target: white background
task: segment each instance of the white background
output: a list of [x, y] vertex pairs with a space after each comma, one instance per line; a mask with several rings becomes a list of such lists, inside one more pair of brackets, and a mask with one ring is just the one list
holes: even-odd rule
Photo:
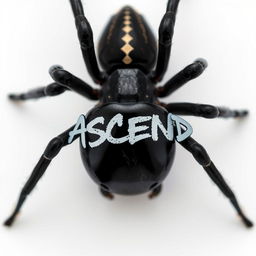
[[[172, 171], [165, 182], [162, 195], [151, 202], [145, 195], [133, 197], [117, 196], [114, 201], [108, 201], [99, 194], [98, 189], [88, 176], [81, 162], [77, 142], [65, 149], [64, 148], [48, 169], [46, 174], [26, 203], [19, 218], [11, 230], [0, 226], [0, 254], [6, 256], [27, 255], [76, 255], [109, 255], [113, 256], [156, 255], [191, 256], [256, 255], [256, 229], [248, 230], [241, 224], [230, 204], [208, 178], [204, 171], [184, 149], [178, 146], [176, 159]], [[186, 119], [194, 126], [194, 137], [205, 146], [215, 163], [231, 185], [249, 216], [256, 222], [256, 171], [255, 167], [256, 123], [255, 117], [256, 59], [256, 4], [254, 0], [182, 0], [178, 13], [171, 61], [165, 80], [199, 57], [204, 57], [210, 63], [207, 71], [199, 78], [191, 82], [165, 101], [167, 102], [184, 101], [229, 106], [235, 108], [250, 108], [250, 116], [243, 121], [231, 120], [208, 120], [190, 117]], [[32, 101], [19, 105], [8, 102], [6, 95], [10, 92], [19, 92], [52, 82], [47, 69], [54, 64], [61, 64], [66, 69], [92, 84], [84, 65], [68, 0], [20, 0], [2, 1], [0, 13], [0, 66], [1, 155], [0, 168], [0, 218], [2, 222], [12, 209], [22, 186], [28, 177], [49, 140], [71, 126], [80, 114], [85, 113], [95, 104], [72, 93], [67, 93], [58, 97]], [[124, 5], [130, 4], [144, 14], [156, 35], [161, 18], [164, 13], [166, 1], [139, 0], [84, 0], [86, 13], [94, 32], [96, 43], [110, 15]]]

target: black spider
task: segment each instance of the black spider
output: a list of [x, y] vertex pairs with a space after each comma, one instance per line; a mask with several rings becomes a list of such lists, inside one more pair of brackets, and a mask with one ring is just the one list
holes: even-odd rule
[[207, 62], [200, 58], [182, 70], [162, 86], [155, 87], [157, 83], [161, 81], [167, 69], [170, 56], [175, 21], [179, 0], [169, 0], [166, 12], [160, 24], [158, 46], [152, 32], [141, 15], [130, 7], [125, 7], [112, 17], [101, 38], [99, 45], [99, 60], [104, 71], [100, 71], [94, 48], [93, 35], [90, 25], [85, 17], [82, 5], [80, 0], [70, 0], [75, 19], [76, 26], [83, 56], [88, 71], [95, 83], [101, 86], [95, 89], [59, 66], [55, 66], [50, 69], [50, 74], [55, 82], [45, 87], [20, 94], [11, 94], [10, 99], [14, 101], [33, 99], [49, 96], [60, 95], [69, 89], [89, 99], [100, 102], [85, 116], [80, 116], [77, 124], [58, 136], [51, 140], [22, 191], [15, 210], [4, 225], [11, 226], [27, 197], [33, 189], [53, 159], [60, 151], [64, 147], [80, 137], [81, 154], [85, 167], [92, 178], [100, 187], [102, 194], [107, 197], [113, 198], [113, 193], [131, 195], [143, 193], [151, 191], [150, 198], [155, 197], [161, 190], [161, 184], [169, 172], [174, 159], [175, 147], [175, 139], [191, 153], [213, 181], [230, 201], [246, 226], [253, 227], [252, 223], [244, 214], [239, 205], [235, 196], [211, 160], [203, 146], [191, 137], [192, 129], [188, 123], [176, 115], [188, 115], [208, 118], [227, 117], [245, 117], [248, 112], [201, 104], [185, 103], [161, 103], [158, 99], [169, 95], [191, 80], [201, 75], [207, 66]]

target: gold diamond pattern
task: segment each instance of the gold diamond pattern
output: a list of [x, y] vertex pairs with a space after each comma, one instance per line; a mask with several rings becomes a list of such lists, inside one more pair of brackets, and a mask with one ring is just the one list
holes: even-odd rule
[[129, 26], [125, 26], [123, 29], [124, 32], [128, 33], [132, 31], [132, 28]]
[[126, 34], [126, 35], [122, 37], [122, 39], [125, 43], [129, 44], [128, 43], [133, 40], [133, 37], [128, 34]]
[[131, 20], [131, 16], [130, 15], [126, 15], [125, 17], [124, 15], [124, 20]]
[[129, 33], [133, 30], [131, 26], [132, 22], [132, 19], [130, 15], [130, 11], [129, 10], [125, 10], [124, 15], [124, 23], [123, 21], [124, 26], [122, 30], [126, 33], [122, 38], [122, 42], [123, 40], [125, 43], [125, 44], [121, 49], [121, 51], [125, 53], [126, 55], [122, 60], [124, 64], [129, 65], [133, 61], [131, 57], [129, 55], [134, 49], [130, 44], [130, 43], [133, 39], [133, 38]]
[[129, 56], [125, 56], [122, 61], [127, 65], [129, 65], [132, 61], [131, 57]]
[[129, 55], [130, 52], [134, 50], [134, 48], [129, 44], [125, 44], [121, 49], [125, 54]]
[[126, 25], [130, 25], [131, 23], [131, 21], [129, 20], [125, 20], [124, 23]]

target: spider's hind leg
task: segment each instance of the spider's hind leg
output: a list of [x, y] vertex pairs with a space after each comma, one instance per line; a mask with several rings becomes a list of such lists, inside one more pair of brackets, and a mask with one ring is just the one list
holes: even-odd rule
[[246, 227], [250, 228], [253, 227], [253, 224], [248, 218], [245, 214], [240, 206], [236, 197], [234, 193], [229, 186], [210, 158], [207, 152], [202, 145], [201, 145], [191, 137], [188, 137], [188, 138], [181, 142], [179, 142], [184, 148], [192, 154], [194, 158], [203, 168], [210, 178], [217, 186], [224, 195], [230, 202]]
[[105, 197], [111, 200], [115, 199], [114, 198], [114, 195], [108, 191], [101, 187], [100, 188], [100, 193]]
[[[44, 152], [40, 158], [32, 173], [20, 193], [20, 195], [18, 201], [14, 210], [10, 216], [4, 223], [4, 225], [9, 227], [13, 224], [23, 205], [27, 198], [31, 193], [36, 186], [39, 181], [46, 171], [48, 167], [54, 158], [58, 155], [62, 148], [69, 145], [70, 144], [69, 139], [69, 133], [74, 129], [74, 125], [71, 128], [65, 131], [65, 132], [54, 138], [49, 142]], [[76, 135], [73, 141], [77, 139], [80, 136]]]
[[155, 198], [155, 197], [159, 196], [160, 192], [161, 194], [162, 188], [162, 184], [160, 184], [160, 185], [154, 188], [151, 192], [148, 197], [151, 199]]

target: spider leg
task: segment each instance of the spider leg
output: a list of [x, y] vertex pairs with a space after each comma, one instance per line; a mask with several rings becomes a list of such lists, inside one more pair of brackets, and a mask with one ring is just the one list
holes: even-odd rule
[[157, 62], [155, 70], [152, 75], [152, 79], [156, 82], [161, 81], [167, 69], [169, 61], [171, 51], [172, 41], [173, 36], [177, 10], [179, 4], [179, 0], [169, 0], [168, 3], [166, 12], [161, 22], [159, 29], [158, 53], [158, 55]]
[[44, 87], [37, 88], [31, 90], [26, 93], [9, 94], [9, 98], [14, 101], [23, 101], [31, 99], [36, 99], [48, 96], [56, 96], [61, 94], [68, 90], [71, 90], [89, 99], [94, 100], [99, 100], [99, 90], [93, 88], [89, 85], [83, 81], [62, 68], [61, 66], [54, 66], [50, 68], [50, 74], [55, 81], [56, 82]]
[[192, 138], [190, 137], [185, 140], [181, 142], [179, 142], [183, 147], [191, 153], [195, 159], [204, 169], [208, 175], [216, 185], [217, 185], [224, 195], [228, 198], [240, 217], [243, 222], [245, 226], [249, 228], [253, 226], [253, 224], [246, 216], [242, 210], [233, 192], [226, 182], [223, 177], [213, 163], [205, 149], [196, 141]]
[[108, 191], [101, 187], [100, 186], [100, 191], [103, 196], [111, 200], [115, 199], [114, 198], [114, 195]]
[[246, 110], [232, 110], [228, 108], [209, 105], [204, 104], [184, 103], [173, 103], [165, 105], [165, 108], [170, 112], [174, 114], [181, 115], [194, 116], [208, 118], [216, 118], [220, 117], [225, 118], [240, 118], [244, 117], [248, 115], [248, 111]]
[[159, 196], [160, 192], [161, 194], [162, 188], [162, 184], [160, 184], [160, 185], [154, 188], [149, 195], [149, 198], [152, 199], [158, 196]]
[[166, 97], [168, 96], [191, 80], [196, 78], [202, 74], [207, 67], [208, 65], [205, 59], [197, 59], [191, 64], [186, 67], [169, 80], [162, 86], [156, 88], [156, 95], [159, 97]]
[[93, 33], [90, 25], [88, 21], [84, 15], [84, 12], [81, 0], [70, 0], [70, 2], [75, 19], [76, 26], [79, 40], [84, 60], [87, 67], [88, 71], [94, 82], [98, 84], [102, 84], [104, 81], [104, 74], [100, 71], [98, 63], [96, 57], [93, 38]]
[[63, 86], [87, 98], [93, 100], [98, 100], [99, 98], [99, 90], [95, 89], [80, 79], [70, 73], [62, 68], [62, 67], [57, 65], [50, 68], [49, 72], [54, 81]]
[[[51, 140], [46, 148], [44, 152], [34, 169], [31, 175], [23, 188], [21, 192], [16, 206], [12, 214], [11, 215], [4, 223], [5, 226], [11, 226], [15, 220], [17, 215], [19, 212], [27, 197], [32, 191], [35, 187], [38, 182], [45, 172], [47, 168], [51, 162], [58, 154], [63, 147], [68, 145], [69, 132], [73, 130], [74, 126], [68, 130]], [[79, 135], [76, 135], [73, 141], [79, 137]]]
[[14, 101], [23, 101], [31, 99], [37, 99], [42, 98], [48, 96], [55, 96], [59, 95], [63, 93], [67, 90], [69, 90], [68, 88], [64, 87], [63, 86], [56, 83], [52, 83], [45, 87], [41, 87], [34, 89], [27, 91], [29, 92], [23, 93], [19, 93], [13, 94], [15, 93], [9, 94], [9, 98]]

